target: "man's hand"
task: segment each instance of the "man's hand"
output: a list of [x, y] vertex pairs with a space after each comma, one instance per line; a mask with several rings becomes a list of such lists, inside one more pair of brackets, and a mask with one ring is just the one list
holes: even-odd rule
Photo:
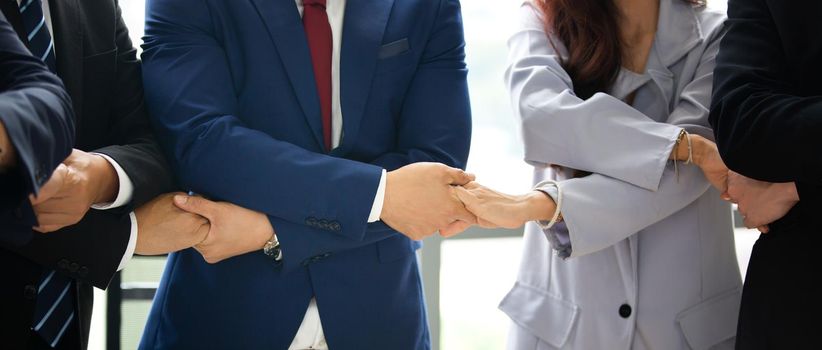
[[2, 121], [0, 121], [0, 173], [1, 173], [13, 167], [16, 160], [16, 153]]
[[385, 199], [381, 215], [381, 220], [391, 227], [412, 239], [419, 240], [434, 234], [439, 229], [444, 236], [453, 235], [462, 231], [472, 224], [476, 224], [476, 217], [466, 209], [457, 197], [453, 186], [461, 186], [473, 181], [474, 177], [460, 170], [437, 163], [415, 163], [387, 173]]
[[788, 213], [799, 200], [798, 192], [794, 183], [773, 183], [760, 181], [748, 178], [731, 170], [729, 174], [727, 193], [723, 194], [723, 198], [738, 204], [738, 209], [744, 220], [744, 225], [748, 228], [758, 228], [762, 233], [766, 233], [770, 230], [767, 225], [779, 219]]
[[57, 168], [50, 179], [43, 187], [38, 195], [31, 200], [39, 225], [33, 229], [42, 232], [51, 232], [77, 223], [83, 218], [92, 204], [110, 202], [114, 199], [119, 185], [119, 181], [116, 172], [109, 162], [100, 156], [74, 149], [67, 159]]
[[141, 255], [156, 255], [165, 254], [189, 248], [204, 241], [209, 231], [209, 223], [204, 217], [186, 212], [177, 208], [172, 200], [177, 195], [184, 195], [182, 192], [164, 194], [159, 196], [135, 210], [138, 232], [135, 253]]
[[466, 208], [476, 215], [478, 223], [481, 227], [488, 228], [502, 227], [511, 229], [520, 227], [529, 221], [540, 220], [551, 220], [556, 209], [556, 204], [549, 196], [539, 191], [532, 191], [523, 195], [510, 195], [498, 192], [473, 182], [456, 189], [460, 200], [464, 203]]
[[210, 224], [210, 229], [205, 239], [194, 246], [207, 262], [213, 264], [229, 258], [262, 249], [265, 243], [275, 234], [267, 215], [226, 202], [214, 202], [201, 197], [182, 195], [174, 196], [174, 202], [177, 207], [190, 213], [199, 215], [206, 218]]

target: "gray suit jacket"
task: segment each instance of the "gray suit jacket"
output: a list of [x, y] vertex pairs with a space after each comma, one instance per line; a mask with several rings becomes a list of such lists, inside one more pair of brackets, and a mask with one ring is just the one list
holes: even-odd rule
[[[558, 180], [563, 197], [562, 212], [568, 229], [544, 232], [534, 225], [527, 226], [523, 260], [517, 282], [499, 306], [515, 323], [510, 339], [510, 349], [706, 349], [733, 344], [741, 283], [735, 252], [730, 208], [711, 187], [697, 166], [680, 164], [678, 177], [668, 159], [681, 128], [712, 139], [707, 119], [715, 57], [723, 34], [724, 15], [704, 8], [694, 8], [679, 0], [661, 0], [659, 26], [644, 75], [622, 69], [611, 91], [583, 100], [574, 95], [571, 80], [558, 61], [567, 52], [557, 39], [557, 52], [550, 45], [538, 12], [528, 1], [521, 7], [521, 26], [509, 41], [510, 63], [505, 79], [522, 129], [526, 161], [535, 166], [535, 182], [548, 178]], [[594, 173], [584, 178], [568, 179], [568, 167]], [[623, 102], [623, 98], [636, 91], [633, 106]], [[549, 165], [563, 166], [561, 171]]]

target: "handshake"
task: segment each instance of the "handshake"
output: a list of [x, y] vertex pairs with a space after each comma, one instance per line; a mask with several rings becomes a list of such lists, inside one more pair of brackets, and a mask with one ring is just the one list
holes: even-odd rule
[[456, 235], [473, 225], [489, 228], [501, 227], [516, 228], [531, 220], [550, 220], [555, 210], [554, 202], [545, 194], [534, 191], [525, 195], [515, 196], [503, 194], [489, 189], [475, 182], [475, 177], [459, 169], [452, 168], [438, 163], [415, 163], [388, 173], [386, 184], [385, 199], [380, 219], [389, 226], [414, 240], [419, 240], [437, 233], [445, 237]]

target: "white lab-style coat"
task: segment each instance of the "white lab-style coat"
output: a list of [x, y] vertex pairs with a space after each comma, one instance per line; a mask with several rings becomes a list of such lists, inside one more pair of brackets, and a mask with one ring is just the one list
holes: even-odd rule
[[[735, 253], [730, 205], [721, 200], [697, 166], [679, 164], [678, 177], [669, 158], [681, 129], [713, 139], [707, 119], [712, 87], [714, 61], [723, 32], [724, 15], [705, 8], [695, 8], [680, 0], [660, 0], [659, 28], [643, 75], [622, 69], [611, 91], [583, 100], [574, 95], [570, 77], [561, 66], [557, 56], [567, 54], [561, 42], [556, 41], [557, 53], [547, 39], [539, 11], [527, 1], [521, 8], [521, 26], [509, 41], [509, 67], [505, 78], [520, 125], [527, 162], [535, 166], [535, 183], [547, 178], [558, 180], [562, 195], [562, 213], [567, 230], [557, 228], [544, 232], [534, 224], [527, 225], [521, 266], [516, 283], [499, 306], [513, 321], [509, 349], [573, 349], [586, 350], [647, 349], [664, 350], [733, 348], [741, 290], [741, 280]], [[594, 173], [584, 178], [568, 179], [568, 167]], [[622, 99], [636, 91], [633, 105], [626, 104]], [[558, 171], [552, 164], [566, 168]]]

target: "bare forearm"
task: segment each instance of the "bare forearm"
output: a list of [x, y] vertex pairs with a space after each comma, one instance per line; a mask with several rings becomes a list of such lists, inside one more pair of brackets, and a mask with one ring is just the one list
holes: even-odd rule
[[8, 169], [13, 167], [15, 162], [16, 156], [15, 151], [6, 131], [5, 127], [1, 121], [0, 124], [0, 172], [4, 172]]

